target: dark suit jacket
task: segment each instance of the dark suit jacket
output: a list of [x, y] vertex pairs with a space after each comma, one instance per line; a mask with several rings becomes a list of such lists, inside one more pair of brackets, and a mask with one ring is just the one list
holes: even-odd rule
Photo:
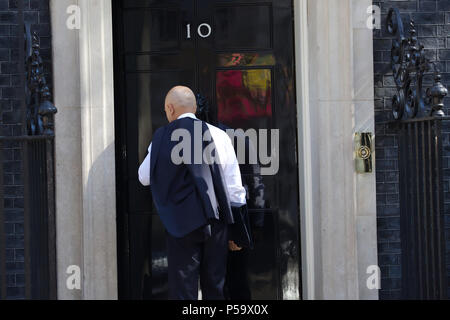
[[[207, 124], [199, 120], [188, 118], [184, 118], [175, 121], [157, 130], [153, 136], [150, 166], [150, 177], [151, 189], [156, 209], [166, 229], [172, 236], [180, 238], [201, 227], [207, 225], [209, 220], [221, 218], [229, 224], [234, 223], [233, 216], [221, 166], [217, 164], [208, 164], [203, 162], [199, 164], [194, 164], [194, 139], [200, 139], [203, 151], [211, 142], [203, 141], [203, 135], [208, 129]], [[173, 132], [178, 129], [186, 129], [190, 134], [191, 139], [187, 144], [190, 148], [191, 159], [190, 163], [174, 164], [171, 158], [172, 149], [181, 142], [171, 140]], [[202, 137], [194, 137], [194, 131], [195, 124], [201, 128]]]

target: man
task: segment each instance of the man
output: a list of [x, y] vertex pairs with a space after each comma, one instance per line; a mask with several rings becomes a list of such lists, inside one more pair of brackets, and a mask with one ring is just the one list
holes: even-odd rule
[[[169, 124], [157, 130], [153, 136], [153, 140], [148, 149], [149, 153], [139, 169], [139, 180], [144, 185], [150, 185], [154, 201], [159, 215], [166, 229], [167, 236], [169, 284], [169, 299], [198, 300], [198, 282], [199, 276], [203, 299], [223, 300], [224, 296], [223, 290], [225, 280], [228, 248], [235, 251], [240, 249], [232, 242], [228, 242], [227, 225], [234, 223], [230, 205], [231, 202], [245, 204], [246, 191], [242, 185], [240, 170], [231, 141], [227, 134], [218, 128], [198, 120], [195, 116], [197, 105], [194, 93], [188, 87], [178, 86], [168, 92], [165, 103], [165, 111]], [[185, 142], [189, 150], [182, 150], [183, 162], [177, 165], [174, 159], [174, 150], [180, 142], [176, 138], [180, 132], [188, 132], [190, 136]], [[203, 157], [204, 151], [212, 145], [212, 155], [219, 160], [206, 163]], [[201, 163], [196, 162], [197, 145], [201, 146]], [[212, 141], [203, 138], [209, 135]], [[201, 128], [199, 136], [197, 128]]]

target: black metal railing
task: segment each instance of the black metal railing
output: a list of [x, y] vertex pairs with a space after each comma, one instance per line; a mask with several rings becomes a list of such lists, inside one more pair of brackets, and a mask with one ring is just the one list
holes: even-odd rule
[[[399, 174], [400, 220], [402, 272], [402, 296], [406, 299], [445, 299], [447, 295], [447, 281], [445, 260], [443, 162], [443, 127], [450, 119], [444, 112], [444, 99], [448, 92], [441, 82], [441, 75], [436, 65], [425, 58], [424, 47], [418, 43], [414, 22], [410, 23], [409, 36], [405, 36], [402, 20], [398, 9], [390, 9], [387, 21], [387, 30], [395, 36], [391, 53], [392, 71], [398, 93], [392, 98], [392, 115], [394, 120], [389, 123], [398, 135], [398, 160]], [[424, 90], [425, 76], [433, 75], [434, 82], [430, 88]]]
[[[18, 136], [16, 137], [0, 137], [0, 185], [0, 223], [4, 226], [4, 216], [17, 214], [17, 208], [4, 208], [4, 190], [5, 186], [3, 182], [4, 174], [14, 174], [4, 170], [2, 153], [9, 148], [21, 151], [22, 166], [20, 171], [23, 176], [24, 186], [23, 191], [24, 207], [23, 211], [24, 235], [24, 254], [25, 298], [32, 299], [47, 299], [56, 297], [56, 285], [55, 228], [54, 183], [54, 136]], [[1, 263], [2, 287], [1, 298], [6, 298], [6, 271], [5, 240], [0, 247], [1, 257]], [[0, 233], [4, 241], [5, 231], [0, 229]]]
[[17, 173], [17, 167], [15, 172], [7, 172], [12, 168], [5, 168], [3, 156], [8, 150], [14, 150], [21, 166], [18, 170], [23, 180], [23, 231], [25, 291], [25, 299], [56, 299], [56, 249], [55, 226], [55, 193], [54, 170], [54, 143], [53, 116], [57, 110], [51, 102], [50, 92], [43, 69], [43, 63], [40, 53], [39, 37], [36, 32], [32, 33], [29, 25], [24, 23], [23, 13], [24, 5], [23, 0], [18, 0], [19, 40], [19, 46], [26, 50], [19, 50], [20, 60], [25, 62], [20, 64], [21, 80], [21, 86], [25, 92], [22, 97], [22, 134], [18, 136], [0, 136], [0, 300], [7, 297], [6, 261], [5, 218], [16, 214], [18, 209], [12, 209], [6, 205], [4, 178], [6, 174]]
[[445, 260], [443, 172], [442, 165], [442, 132], [443, 122], [450, 121], [450, 117], [430, 117], [403, 121], [398, 124], [399, 174], [400, 203], [402, 255], [402, 285], [403, 297], [409, 299], [446, 299], [447, 281]]

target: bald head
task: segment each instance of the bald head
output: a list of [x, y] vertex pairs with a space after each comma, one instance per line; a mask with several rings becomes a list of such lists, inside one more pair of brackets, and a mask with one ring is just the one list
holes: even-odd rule
[[165, 104], [165, 110], [168, 121], [171, 122], [177, 119], [181, 115], [185, 113], [196, 113], [197, 105], [195, 96], [191, 89], [187, 87], [183, 86], [176, 86], [170, 90], [166, 97]]

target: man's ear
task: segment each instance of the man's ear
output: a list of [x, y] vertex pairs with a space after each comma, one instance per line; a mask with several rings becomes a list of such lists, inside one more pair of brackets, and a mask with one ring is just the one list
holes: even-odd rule
[[167, 105], [168, 113], [172, 116], [173, 116], [175, 112], [175, 108], [174, 108], [173, 104], [169, 104]]

